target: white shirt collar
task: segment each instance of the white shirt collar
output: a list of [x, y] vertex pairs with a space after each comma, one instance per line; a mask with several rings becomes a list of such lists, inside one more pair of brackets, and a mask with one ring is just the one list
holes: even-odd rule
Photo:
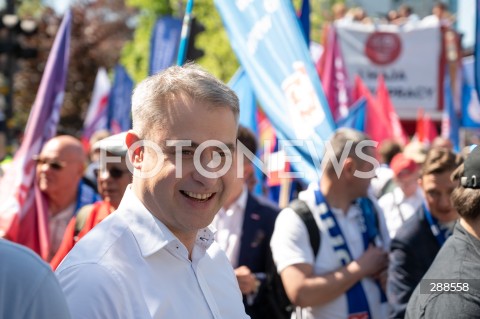
[[[126, 190], [118, 209], [120, 214], [119, 217], [125, 220], [136, 240], [142, 253], [143, 257], [147, 257], [171, 244], [179, 244], [183, 245], [177, 237], [156, 217], [148, 210], [133, 192], [130, 184]], [[214, 239], [212, 230], [208, 227], [198, 230], [196, 244], [206, 251], [209, 246], [213, 243]]]

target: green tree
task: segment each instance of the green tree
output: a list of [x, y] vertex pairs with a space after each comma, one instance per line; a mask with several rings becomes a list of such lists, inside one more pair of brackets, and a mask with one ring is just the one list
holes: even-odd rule
[[121, 62], [135, 82], [138, 82], [145, 78], [148, 74], [150, 51], [150, 40], [153, 28], [158, 18], [164, 15], [171, 15], [173, 12], [171, 4], [168, 0], [157, 1], [145, 0], [126, 0], [126, 4], [139, 10], [136, 19], [136, 27], [133, 39], [127, 43], [125, 45], [122, 51]]

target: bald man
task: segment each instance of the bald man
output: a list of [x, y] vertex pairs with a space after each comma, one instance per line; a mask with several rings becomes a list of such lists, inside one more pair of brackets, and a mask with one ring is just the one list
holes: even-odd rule
[[86, 155], [79, 140], [71, 136], [63, 135], [52, 138], [44, 145], [40, 154], [34, 158], [37, 164], [36, 171], [36, 180], [40, 189], [47, 199], [49, 218], [50, 259], [58, 249], [63, 237], [63, 234], [69, 221], [79, 208], [87, 204], [91, 204], [99, 199], [98, 193], [82, 181], [86, 160]]

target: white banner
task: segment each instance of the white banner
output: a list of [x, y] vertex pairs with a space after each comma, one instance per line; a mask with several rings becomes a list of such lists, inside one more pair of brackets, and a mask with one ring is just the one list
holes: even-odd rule
[[427, 111], [438, 111], [439, 79], [439, 70], [441, 51], [441, 35], [439, 27], [425, 26], [418, 25], [414, 27], [401, 27], [394, 25], [377, 25], [351, 24], [351, 25], [336, 25], [341, 52], [343, 56], [349, 78], [353, 88], [355, 76], [359, 75], [373, 93], [376, 88], [378, 75], [383, 74], [393, 103], [400, 117], [415, 117], [419, 107]]

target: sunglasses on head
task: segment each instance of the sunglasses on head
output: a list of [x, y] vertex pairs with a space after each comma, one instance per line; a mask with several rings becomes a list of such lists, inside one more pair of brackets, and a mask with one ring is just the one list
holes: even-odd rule
[[119, 179], [120, 178], [125, 174], [130, 172], [127, 170], [123, 170], [116, 167], [113, 167], [109, 169], [101, 169], [103, 170], [98, 169], [94, 169], [93, 171], [96, 177], [98, 178], [99, 174], [102, 174], [107, 171], [109, 176], [115, 179]]
[[53, 160], [42, 158], [38, 155], [36, 155], [32, 157], [32, 158], [36, 165], [42, 165], [47, 164], [49, 167], [50, 168], [54, 170], [59, 170], [63, 169], [66, 165], [66, 164], [67, 163], [56, 160]]

